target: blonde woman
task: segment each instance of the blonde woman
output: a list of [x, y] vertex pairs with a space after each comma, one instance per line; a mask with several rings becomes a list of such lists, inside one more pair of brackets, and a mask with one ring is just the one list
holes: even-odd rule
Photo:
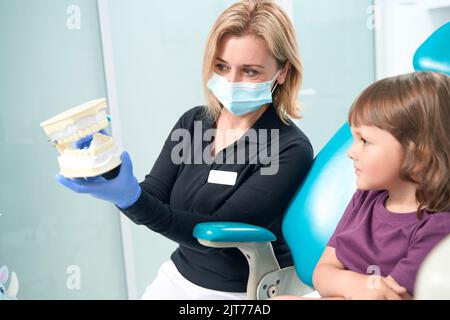
[[288, 203], [309, 169], [313, 159], [313, 151], [309, 140], [290, 118], [300, 118], [298, 97], [302, 76], [302, 66], [299, 56], [294, 29], [288, 17], [278, 5], [269, 0], [244, 0], [233, 5], [223, 12], [215, 23], [208, 37], [204, 58], [203, 81], [207, 105], [189, 109], [178, 121], [169, 135], [156, 162], [144, 181], [139, 184], [133, 174], [130, 156], [124, 151], [120, 173], [115, 179], [107, 180], [102, 177], [88, 180], [71, 180], [58, 176], [59, 182], [73, 190], [112, 202], [128, 217], [137, 224], [143, 225], [180, 244], [169, 260], [162, 265], [155, 279], [147, 288], [142, 299], [244, 299], [248, 274], [247, 260], [237, 248], [218, 249], [203, 247], [192, 235], [193, 228], [201, 222], [229, 221], [247, 223], [266, 227], [278, 237], [273, 249], [281, 267], [292, 266], [292, 259], [281, 232], [282, 217]]

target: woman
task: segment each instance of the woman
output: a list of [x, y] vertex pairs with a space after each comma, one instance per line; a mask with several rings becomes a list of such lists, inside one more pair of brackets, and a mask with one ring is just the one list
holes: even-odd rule
[[[234, 248], [220, 249], [203, 247], [191, 234], [197, 223], [220, 221], [242, 222], [266, 227], [276, 235], [278, 240], [274, 244], [274, 251], [281, 267], [292, 266], [292, 259], [281, 232], [282, 216], [291, 198], [308, 171], [313, 159], [313, 150], [308, 138], [288, 117], [299, 118], [298, 94], [302, 78], [302, 65], [299, 57], [294, 29], [288, 17], [272, 0], [245, 0], [231, 6], [216, 21], [207, 41], [203, 70], [203, 81], [207, 103], [205, 107], [196, 107], [188, 111], [179, 119], [168, 138], [150, 174], [139, 184], [133, 174], [129, 154], [124, 151], [120, 173], [115, 179], [107, 180], [101, 177], [89, 180], [57, 178], [62, 184], [79, 193], [86, 193], [113, 203], [131, 220], [165, 236], [179, 244], [171, 259], [162, 265], [155, 280], [148, 287], [142, 299], [244, 299], [248, 274], [248, 264], [240, 251]], [[194, 138], [203, 137], [202, 142]]]

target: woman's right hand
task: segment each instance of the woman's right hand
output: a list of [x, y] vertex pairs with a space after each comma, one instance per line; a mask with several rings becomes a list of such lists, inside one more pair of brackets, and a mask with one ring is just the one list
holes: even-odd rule
[[121, 158], [122, 163], [118, 176], [113, 179], [108, 180], [101, 176], [86, 178], [67, 178], [59, 174], [56, 175], [56, 179], [60, 184], [77, 193], [85, 194], [89, 194], [94, 197], [103, 200], [111, 202], [121, 209], [126, 209], [132, 206], [138, 199], [142, 191], [141, 187], [133, 173], [132, 161], [128, 153], [126, 151], [122, 153]]

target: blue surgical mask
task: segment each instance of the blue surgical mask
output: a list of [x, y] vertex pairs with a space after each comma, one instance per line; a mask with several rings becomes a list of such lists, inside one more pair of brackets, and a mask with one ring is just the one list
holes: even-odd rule
[[278, 82], [274, 87], [273, 84], [282, 70], [279, 70], [275, 77], [270, 81], [260, 83], [240, 82], [231, 83], [225, 78], [215, 73], [208, 82], [207, 87], [226, 108], [235, 115], [238, 116], [246, 114], [258, 110], [261, 106], [272, 102], [272, 95], [278, 84]]

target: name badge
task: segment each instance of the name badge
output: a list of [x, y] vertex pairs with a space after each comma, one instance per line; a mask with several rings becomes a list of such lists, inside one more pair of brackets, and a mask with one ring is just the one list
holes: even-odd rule
[[218, 184], [227, 185], [235, 185], [237, 177], [237, 172], [223, 171], [215, 170], [211, 170], [208, 177], [208, 183]]

